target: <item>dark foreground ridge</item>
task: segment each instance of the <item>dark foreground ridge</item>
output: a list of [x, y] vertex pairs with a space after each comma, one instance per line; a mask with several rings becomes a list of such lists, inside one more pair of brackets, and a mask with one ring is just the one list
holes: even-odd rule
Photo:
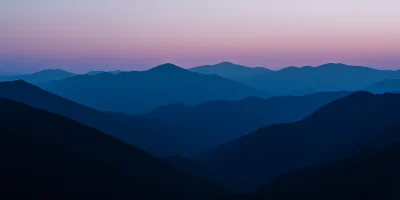
[[206, 199], [226, 194], [220, 187], [175, 169], [162, 161], [142, 151], [120, 141], [95, 129], [90, 128], [70, 119], [6, 99], [0, 97], [0, 143], [2, 163], [0, 173], [1, 195], [8, 195], [4, 192], [12, 192], [16, 195], [31, 199], [85, 199], [89, 198], [112, 199], [158, 199], [162, 198], [175, 199]]

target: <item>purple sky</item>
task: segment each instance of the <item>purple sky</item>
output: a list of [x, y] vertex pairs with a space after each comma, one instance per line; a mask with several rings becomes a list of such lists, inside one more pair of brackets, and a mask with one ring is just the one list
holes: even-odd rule
[[382, 69], [400, 69], [400, 0], [231, 0], [47, 0], [0, 0], [0, 66], [12, 66], [12, 71], [37, 70], [44, 68], [61, 68], [76, 72], [110, 69], [137, 70], [149, 68], [165, 62], [171, 62], [184, 67], [192, 67], [205, 64], [213, 64], [223, 61], [228, 61], [250, 66], [262, 66], [274, 69], [290, 66], [317, 65], [329, 62], [340, 62], [357, 65], [364, 65]]

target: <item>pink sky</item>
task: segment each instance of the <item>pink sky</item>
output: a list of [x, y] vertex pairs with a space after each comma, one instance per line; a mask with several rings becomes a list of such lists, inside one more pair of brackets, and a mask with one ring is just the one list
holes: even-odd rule
[[71, 71], [84, 71], [96, 69], [123, 69], [127, 70], [144, 69], [166, 62], [171, 62], [184, 67], [190, 67], [228, 61], [250, 66], [263, 66], [274, 69], [290, 66], [317, 65], [329, 62], [340, 62], [357, 65], [364, 65], [384, 69], [400, 69], [400, 0], [338, 0], [334, 1], [322, 0], [173, 0], [166, 1], [162, 0], [117, 0], [113, 1], [99, 0], [68, 0], [63, 1], [41, 0], [1, 0], [0, 5], [0, 63], [20, 63], [17, 68], [31, 69], [57, 65]]

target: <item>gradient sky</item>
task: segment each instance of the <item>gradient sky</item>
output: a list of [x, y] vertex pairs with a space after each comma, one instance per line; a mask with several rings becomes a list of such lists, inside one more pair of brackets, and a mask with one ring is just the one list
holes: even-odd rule
[[63, 68], [72, 71], [85, 71], [95, 69], [122, 69], [126, 70], [145, 69], [166, 62], [170, 62], [186, 67], [229, 61], [250, 66], [263, 66], [275, 69], [290, 66], [317, 65], [329, 62], [340, 62], [358, 65], [364, 65], [384, 69], [400, 69], [400, 0], [395, 0], [111, 0], [0, 0], [0, 66], [12, 66], [14, 70], [36, 70], [42, 68]]

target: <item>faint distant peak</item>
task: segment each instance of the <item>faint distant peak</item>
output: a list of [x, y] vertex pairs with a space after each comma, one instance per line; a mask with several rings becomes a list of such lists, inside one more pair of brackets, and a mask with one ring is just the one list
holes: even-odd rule
[[103, 73], [107, 73], [104, 71], [90, 71], [85, 74], [86, 75], [97, 75]]
[[264, 67], [250, 67], [238, 64], [233, 63], [231, 62], [226, 61], [213, 65], [207, 65], [191, 68], [195, 70], [198, 69], [211, 69], [236, 70], [256, 70], [264, 72], [265, 71], [273, 71], [269, 69]]
[[126, 72], [124, 71], [119, 70], [116, 70], [112, 71], [90, 71], [85, 74], [86, 75], [90, 75], [92, 76], [101, 74], [106, 73], [112, 74], [115, 75]]
[[352, 70], [359, 69], [368, 70], [372, 71], [376, 71], [377, 69], [372, 68], [364, 66], [359, 66], [349, 65], [341, 63], [327, 63], [329, 64], [325, 64], [317, 67], [317, 68], [321, 68], [321, 69], [325, 68], [334, 69], [354, 69]]
[[301, 68], [294, 66], [288, 66], [290, 67], [283, 68], [277, 71], [291, 71], [301, 69]]
[[233, 65], [237, 66], [238, 65], [231, 62], [226, 61], [219, 63], [213, 66], [228, 66]]
[[312, 70], [316, 68], [317, 67], [308, 66], [308, 65], [306, 66], [299, 67], [295, 66], [290, 66], [282, 69], [279, 71], [292, 71], [296, 72], [299, 71]]
[[163, 64], [148, 70], [148, 72], [166, 72], [164, 73], [173, 72], [187, 72], [187, 70], [171, 63], [165, 63], [167, 64]]
[[61, 69], [46, 69], [30, 74], [21, 75], [20, 77], [29, 76], [72, 76], [76, 74], [69, 72], [68, 72]]
[[350, 67], [352, 66], [341, 63], [326, 63], [328, 64], [324, 64], [317, 67], [322, 68], [326, 67], [324, 68], [329, 67]]
[[59, 69], [43, 69], [45, 70], [41, 70], [41, 72], [66, 72], [66, 71]]
[[66, 70], [56, 69], [46, 69], [42, 70], [38, 72], [35, 73], [64, 73], [73, 74], [73, 73], [65, 71]]

